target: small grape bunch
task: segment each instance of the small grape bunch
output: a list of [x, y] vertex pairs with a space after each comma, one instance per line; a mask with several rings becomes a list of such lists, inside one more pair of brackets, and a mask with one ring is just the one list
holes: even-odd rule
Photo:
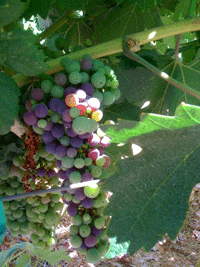
[[[120, 96], [119, 84], [114, 72], [109, 66], [105, 66], [103, 62], [97, 59], [93, 60], [90, 55], [84, 55], [81, 61], [68, 58], [62, 58], [61, 63], [66, 72], [59, 73], [55, 75], [54, 80], [43, 80], [40, 85], [32, 89], [26, 102], [26, 111], [23, 116], [24, 121], [34, 132], [38, 134], [40, 142], [39, 150], [34, 156], [37, 166], [35, 170], [31, 170], [31, 174], [33, 178], [31, 184], [33, 189], [39, 182], [43, 188], [59, 186], [67, 186], [83, 182], [90, 182], [92, 183], [84, 187], [64, 190], [62, 191], [62, 202], [68, 205], [67, 210], [68, 214], [72, 216], [73, 224], [70, 229], [71, 237], [71, 244], [81, 253], [85, 254], [89, 263], [96, 263], [106, 254], [109, 247], [109, 240], [106, 235], [106, 231], [109, 221], [109, 217], [103, 215], [103, 211], [108, 202], [108, 196], [94, 180], [103, 180], [108, 178], [110, 174], [106, 169], [110, 164], [110, 160], [109, 156], [105, 154], [105, 148], [109, 146], [111, 142], [110, 138], [103, 133], [99, 127], [99, 123], [103, 117], [103, 107], [113, 104]], [[33, 236], [42, 247], [44, 241], [37, 233], [33, 233]], [[41, 222], [48, 230], [48, 216], [44, 218]], [[53, 207], [48, 206], [48, 210], [52, 211]]]

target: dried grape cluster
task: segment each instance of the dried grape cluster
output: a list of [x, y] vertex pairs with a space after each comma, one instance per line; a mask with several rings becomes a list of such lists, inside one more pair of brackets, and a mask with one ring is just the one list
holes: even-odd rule
[[[67, 211], [72, 218], [73, 224], [70, 229], [72, 246], [85, 255], [89, 263], [96, 263], [107, 253], [109, 241], [105, 231], [110, 218], [103, 215], [103, 211], [108, 202], [107, 192], [102, 191], [100, 185], [91, 182], [98, 179], [103, 181], [108, 178], [110, 174], [106, 169], [110, 164], [110, 157], [104, 153], [104, 149], [110, 145], [110, 138], [103, 133], [99, 127], [99, 122], [103, 116], [102, 106], [112, 105], [120, 96], [119, 83], [112, 69], [99, 60], [94, 60], [88, 55], [84, 55], [81, 61], [64, 58], [60, 62], [66, 71], [55, 75], [54, 80], [43, 80], [40, 85], [31, 89], [26, 104], [26, 111], [23, 116], [24, 121], [28, 126], [30, 136], [37, 134], [39, 142], [37, 151], [33, 153], [27, 151], [25, 156], [15, 157], [11, 171], [15, 178], [27, 191], [50, 188], [60, 186], [68, 186], [78, 183], [91, 181], [89, 185], [80, 188], [63, 190], [62, 195], [56, 194], [47, 194], [43, 196], [22, 200], [27, 223], [29, 220], [29, 229], [36, 229], [31, 235], [32, 242], [39, 247], [48, 247], [48, 241], [52, 232], [59, 219], [58, 211], [62, 209], [63, 203], [67, 204]], [[7, 221], [11, 225], [11, 230], [14, 226], [11, 222], [12, 215]], [[30, 155], [35, 162], [35, 167], [31, 160]], [[8, 212], [12, 210], [9, 205]], [[19, 230], [17, 225], [15, 231]], [[16, 175], [19, 171], [20, 176]]]

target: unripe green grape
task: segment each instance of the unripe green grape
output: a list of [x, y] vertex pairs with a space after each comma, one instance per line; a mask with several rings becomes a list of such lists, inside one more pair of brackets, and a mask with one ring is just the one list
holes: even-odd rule
[[39, 241], [39, 236], [34, 233], [33, 232], [30, 236], [31, 239], [34, 244], [38, 243]]
[[79, 232], [82, 237], [84, 237], [84, 238], [89, 236], [91, 232], [91, 228], [87, 225], [82, 225], [81, 227], [80, 225]]
[[96, 165], [102, 167], [103, 166], [105, 162], [105, 158], [103, 154], [102, 156], [99, 156], [96, 160], [96, 162], [95, 160]]
[[45, 216], [45, 220], [49, 225], [53, 225], [57, 223], [59, 220], [59, 215], [55, 212], [51, 211], [53, 210], [48, 210], [48, 211]]
[[103, 199], [102, 201], [101, 197], [98, 197], [98, 198], [94, 200], [93, 207], [95, 208], [99, 208], [103, 206]]
[[89, 76], [86, 72], [81, 72], [81, 74], [82, 78], [81, 83], [84, 83], [89, 82], [90, 77]]
[[35, 198], [33, 197], [28, 197], [26, 200], [28, 204], [33, 204], [35, 202]]
[[106, 170], [104, 170], [103, 169], [102, 174], [99, 178], [100, 179], [106, 179], [110, 177], [110, 172]]
[[58, 211], [62, 209], [63, 207], [63, 203], [59, 202], [54, 204], [56, 205], [52, 208], [56, 211]]
[[70, 138], [68, 136], [64, 136], [60, 139], [60, 143], [64, 146], [68, 146], [70, 143]]
[[51, 95], [55, 98], [62, 98], [64, 95], [64, 88], [62, 86], [54, 85], [51, 89]]
[[60, 61], [60, 65], [64, 68], [65, 68], [65, 65], [73, 62], [74, 60], [73, 59], [64, 57], [64, 59], [63, 57]]
[[96, 120], [92, 119], [90, 119], [90, 123], [89, 127], [88, 132], [91, 133], [96, 131], [98, 127], [98, 124]]
[[84, 54], [82, 57], [82, 59], [87, 58], [91, 60], [92, 61], [93, 61], [93, 57], [92, 59], [91, 55], [87, 54]]
[[92, 198], [94, 198], [99, 194], [100, 190], [100, 189], [97, 184], [95, 184], [93, 185], [84, 187], [84, 193], [87, 197]]
[[14, 229], [10, 229], [10, 234], [15, 237], [17, 237], [19, 234], [19, 232], [17, 231], [12, 230]]
[[80, 72], [80, 68], [81, 70], [80, 66], [80, 62], [78, 60], [74, 61], [70, 61], [72, 62], [68, 61], [65, 65], [66, 72], [70, 74], [70, 73], [75, 72]]
[[107, 230], [103, 230], [100, 235], [101, 236], [99, 236], [101, 240], [103, 240], [107, 241]]
[[89, 249], [88, 250], [86, 253], [86, 259], [88, 263], [92, 263], [94, 264], [99, 262], [101, 258], [101, 255], [99, 251], [97, 250], [99, 249], [93, 248]]
[[49, 80], [45, 80], [43, 81], [42, 81], [41, 85], [41, 89], [42, 89], [44, 93], [50, 93], [52, 86], [53, 88], [53, 83]]
[[[52, 162], [55, 158], [56, 157], [52, 154], [50, 154], [44, 158], [47, 159], [45, 160]], [[51, 166], [51, 165], [50, 164], [50, 166]]]
[[69, 181], [72, 183], [80, 183], [82, 178], [81, 174], [79, 172], [76, 171], [72, 172], [69, 176]]
[[82, 76], [78, 71], [73, 71], [75, 72], [71, 72], [69, 75], [69, 81], [73, 84], [77, 84], [81, 83], [82, 77]]
[[43, 228], [39, 228], [36, 230], [36, 234], [40, 237], [41, 237], [45, 234], [45, 230]]
[[44, 234], [42, 237], [42, 241], [47, 242], [49, 242], [47, 241], [51, 238], [50, 237], [48, 234]]
[[48, 224], [45, 220], [43, 223], [43, 227], [47, 229], [52, 229], [52, 225]]
[[98, 248], [99, 253], [100, 252], [101, 257], [102, 257], [107, 253], [108, 249], [108, 245], [100, 245]]
[[43, 213], [40, 213], [38, 216], [39, 219], [42, 220], [46, 217], [45, 216]]
[[20, 226], [22, 231], [28, 231], [30, 229], [29, 222], [23, 222], [23, 224], [22, 222]]
[[51, 116], [50, 118], [53, 123], [58, 123], [62, 118], [62, 116], [58, 113], [54, 112]]
[[80, 134], [84, 134], [88, 132], [90, 128], [90, 120], [87, 118], [83, 116], [78, 116], [80, 117], [75, 118], [72, 123], [72, 128], [76, 133], [80, 135]]
[[18, 209], [19, 207], [19, 202], [15, 201], [13, 201], [10, 203], [10, 207], [13, 211]]
[[63, 167], [70, 168], [72, 168], [74, 164], [74, 159], [67, 156], [64, 156], [61, 161]]
[[39, 242], [35, 244], [36, 249], [37, 248], [44, 249], [44, 248], [46, 244], [44, 241], [40, 240]]
[[10, 205], [10, 202], [9, 201], [5, 201], [4, 203], [3, 201], [3, 208], [5, 209], [9, 209]]
[[92, 97], [97, 98], [101, 103], [103, 100], [103, 94], [97, 90], [92, 94]]
[[92, 163], [92, 159], [90, 158], [86, 158], [85, 161], [85, 166], [90, 166]]
[[7, 188], [6, 188], [4, 192], [5, 192], [6, 195], [10, 196], [15, 195], [15, 191], [16, 192], [14, 188], [10, 187], [9, 187]]
[[21, 216], [23, 217], [18, 218], [17, 221], [21, 223], [26, 222], [27, 221], [27, 217], [25, 213]]
[[72, 195], [68, 193], [66, 193], [65, 192], [64, 197], [66, 201], [71, 201], [72, 199]]
[[98, 72], [94, 73], [91, 77], [91, 81], [92, 85], [96, 88], [102, 88], [106, 83], [106, 78], [104, 74], [100, 72]]
[[47, 125], [47, 121], [44, 119], [40, 119], [39, 121], [38, 119], [37, 125], [38, 127], [44, 129]]
[[107, 66], [105, 66], [105, 73], [106, 75], [110, 74], [112, 70], [111, 67]]
[[15, 217], [17, 219], [21, 217], [22, 217], [23, 213], [24, 212], [20, 209], [13, 211], [13, 217]]
[[45, 131], [41, 128], [37, 128], [33, 126], [32, 129], [33, 127], [34, 132], [38, 133], [36, 134], [42, 135], [44, 132]]
[[13, 231], [18, 231], [20, 228], [20, 223], [18, 221], [14, 221], [11, 225], [11, 229], [15, 230]]
[[17, 195], [18, 194], [20, 194], [24, 193], [23, 186], [21, 184], [16, 190]]
[[60, 200], [60, 195], [58, 194], [53, 194], [51, 198], [54, 203], [58, 203]]
[[40, 205], [41, 204], [40, 200], [36, 200], [32, 205], [35, 207]]
[[119, 85], [119, 84], [118, 80], [115, 79], [111, 81], [111, 88], [112, 88], [116, 89]]
[[77, 226], [81, 225], [83, 222], [83, 221], [82, 217], [78, 214], [72, 217], [72, 219], [73, 223]]
[[87, 248], [83, 249], [77, 248], [79, 249], [77, 249], [79, 254], [84, 255], [86, 255], [87, 251]]
[[11, 214], [7, 214], [7, 215], [9, 219], [9, 220], [14, 221], [17, 219]]
[[74, 195], [72, 198], [72, 202], [77, 204], [81, 202], [81, 200], [77, 199]]
[[41, 204], [39, 207], [39, 211], [42, 212], [46, 212], [48, 209], [48, 204]]
[[15, 156], [13, 159], [13, 164], [18, 167], [21, 165], [21, 162], [18, 156]]
[[94, 224], [97, 229], [102, 229], [105, 225], [105, 221], [103, 217], [98, 217], [100, 218], [95, 219]]
[[74, 166], [78, 169], [80, 169], [84, 167], [85, 163], [84, 159], [80, 158], [76, 158], [74, 161]]
[[74, 107], [69, 110], [69, 115], [73, 118], [75, 118], [79, 116], [80, 114], [80, 112], [78, 108]]
[[70, 234], [73, 235], [77, 235], [79, 231], [79, 230], [78, 226], [74, 225], [71, 225], [70, 228]]
[[94, 178], [98, 178], [102, 175], [102, 171], [101, 167], [97, 166], [95, 166], [91, 169], [91, 173]]
[[96, 59], [94, 59], [93, 61], [92, 59], [92, 64], [93, 62], [91, 70], [93, 71], [97, 71], [98, 69], [98, 68], [102, 67], [102, 62], [100, 60]]
[[71, 245], [75, 248], [79, 248], [82, 244], [82, 240], [80, 236], [76, 235], [75, 235], [71, 237], [70, 241]]
[[109, 91], [107, 91], [103, 93], [103, 99], [102, 104], [105, 105], [110, 105], [114, 103], [115, 99], [115, 98], [114, 94]]
[[31, 208], [27, 208], [26, 211], [26, 213], [27, 217], [34, 218], [36, 215], [32, 210]]

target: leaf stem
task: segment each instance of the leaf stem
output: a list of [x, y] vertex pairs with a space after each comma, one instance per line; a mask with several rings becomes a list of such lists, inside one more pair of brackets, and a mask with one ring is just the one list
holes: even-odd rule
[[[171, 36], [177, 35], [188, 32], [192, 32], [200, 30], [200, 17], [193, 18], [187, 19], [170, 24], [162, 26], [152, 29], [128, 35], [128, 37], [134, 40], [138, 40], [136, 41], [141, 45], [148, 43]], [[121, 36], [120, 38], [113, 40], [100, 44], [81, 50], [77, 51], [66, 56], [71, 59], [80, 59], [85, 54], [90, 54], [94, 58], [99, 58], [113, 54], [115, 54], [123, 51], [123, 47], [122, 45], [123, 39]], [[64, 56], [47, 62], [50, 68], [45, 74], [52, 74], [60, 71], [64, 68], [60, 65], [60, 61]], [[28, 77], [18, 74], [13, 77], [18, 85], [20, 87], [24, 85], [29, 83], [32, 77]]]
[[166, 81], [174, 86], [187, 93], [199, 99], [200, 99], [200, 92], [197, 91], [188, 86], [187, 85], [180, 82], [170, 76], [166, 73], [160, 70], [153, 65], [148, 62], [135, 53], [131, 51], [129, 47], [126, 42], [126, 40], [129, 38], [125, 37], [123, 43], [124, 50], [124, 54], [131, 59], [141, 64]]
[[178, 61], [179, 60], [178, 55], [180, 42], [181, 38], [181, 34], [179, 34], [177, 38], [175, 49], [175, 61]]

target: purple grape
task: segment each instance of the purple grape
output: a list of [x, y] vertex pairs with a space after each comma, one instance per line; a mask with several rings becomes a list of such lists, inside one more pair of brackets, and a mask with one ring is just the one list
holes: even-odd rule
[[85, 244], [84, 245], [84, 241], [81, 246], [80, 245], [79, 249], [83, 249], [87, 248]]
[[32, 103], [31, 105], [31, 100], [27, 100], [25, 104], [27, 110], [31, 111]]
[[57, 107], [57, 114], [58, 112], [61, 116], [63, 113], [67, 108], [67, 107], [64, 101], [60, 100], [60, 103]]
[[37, 123], [37, 119], [33, 112], [29, 111], [28, 111], [24, 114], [23, 118], [26, 124], [31, 125], [35, 125]]
[[102, 147], [107, 147], [111, 144], [110, 140], [112, 140], [107, 136], [105, 136], [101, 139], [100, 144]]
[[93, 149], [95, 148], [91, 149], [92, 150], [88, 153], [88, 157], [92, 159], [93, 161], [97, 159], [100, 155], [100, 153], [98, 149], [97, 148]]
[[47, 143], [54, 141], [54, 139], [55, 139], [49, 131], [45, 131], [42, 136], [44, 142]]
[[89, 235], [89, 236], [85, 238], [84, 242], [87, 247], [90, 248], [95, 246], [97, 242], [97, 240], [95, 236], [91, 235]]
[[53, 154], [55, 154], [56, 146], [57, 146], [55, 142], [50, 142], [46, 144], [45, 149], [48, 153]]
[[80, 137], [82, 139], [87, 139], [91, 137], [92, 135], [92, 133], [84, 133], [86, 134], [78, 135], [78, 137]]
[[67, 128], [67, 131], [66, 132], [68, 136], [72, 137], [76, 137], [77, 135], [77, 133], [71, 128]]
[[83, 200], [87, 197], [86, 196], [84, 193], [84, 188], [78, 188], [75, 193], [75, 197], [79, 200]]
[[47, 172], [48, 177], [53, 178], [51, 177], [55, 177], [56, 173], [56, 171], [52, 169], [49, 169]]
[[55, 112], [57, 112], [57, 108], [62, 101], [60, 99], [56, 98], [52, 98], [49, 103], [49, 109], [50, 109]]
[[47, 124], [47, 125], [44, 129], [47, 131], [51, 131], [53, 126], [53, 122], [52, 121], [48, 121]]
[[92, 136], [89, 138], [88, 139], [88, 144], [94, 147], [95, 146], [97, 146], [100, 142], [100, 138], [97, 134], [93, 133], [92, 132]]
[[76, 91], [76, 95], [78, 96], [79, 100], [84, 101], [86, 99], [86, 95], [85, 91], [84, 91], [80, 89]]
[[54, 78], [56, 84], [60, 86], [62, 86], [66, 84], [67, 78], [65, 74], [61, 73], [57, 74]]
[[80, 63], [80, 65], [82, 69], [82, 70], [87, 71], [91, 69], [93, 64], [91, 60], [88, 58], [83, 58]]
[[66, 177], [66, 172], [61, 169], [61, 170], [58, 171], [57, 176], [57, 177], [61, 179], [65, 179]]
[[36, 170], [38, 176], [43, 177], [46, 175], [47, 171], [45, 168], [42, 167]]
[[81, 89], [86, 92], [87, 95], [91, 96], [94, 92], [94, 87], [91, 83], [87, 82], [87, 83], [82, 84]]
[[66, 155], [67, 149], [65, 146], [61, 145], [57, 146], [57, 147], [55, 151], [55, 154], [59, 157], [64, 157]]
[[75, 216], [77, 213], [77, 205], [76, 204], [72, 202], [73, 203], [70, 203], [67, 209], [68, 214], [71, 216]]
[[81, 205], [85, 208], [92, 208], [93, 204], [93, 199], [86, 197], [85, 199], [81, 201]]
[[101, 147], [96, 148], [99, 150], [100, 154], [100, 156], [104, 154], [105, 152], [105, 150]]
[[71, 158], [75, 158], [77, 154], [77, 150], [74, 148], [69, 148], [67, 151], [67, 156]]
[[91, 234], [96, 237], [100, 235], [102, 231], [101, 229], [97, 229], [97, 228], [93, 226], [92, 228], [91, 226]]
[[83, 142], [83, 139], [80, 139], [77, 135], [76, 137], [73, 137], [70, 139], [70, 143], [73, 148], [80, 148], [78, 147], [82, 146]]
[[67, 87], [64, 92], [64, 97], [65, 97], [70, 94], [75, 92], [75, 88], [73, 87]]
[[37, 104], [34, 109], [34, 112], [37, 117], [42, 118], [46, 117], [48, 114], [48, 108], [45, 104], [41, 103], [42, 104]]
[[92, 181], [93, 179], [93, 177], [91, 173], [87, 172], [85, 172], [84, 174], [83, 172], [82, 178], [82, 182]]
[[57, 138], [57, 139], [62, 137], [62, 135], [63, 137], [65, 133], [64, 126], [59, 124], [54, 124], [53, 128], [52, 129], [51, 133], [53, 136], [53, 137]]
[[63, 125], [67, 128], [72, 128], [72, 123], [71, 122], [67, 122], [63, 120]]
[[31, 92], [31, 96], [34, 100], [39, 101], [43, 99], [44, 95], [44, 93], [41, 88], [33, 88]]
[[57, 160], [56, 163], [57, 167], [60, 168], [61, 168], [62, 162], [61, 164], [61, 160]]
[[67, 109], [63, 112], [62, 116], [63, 120], [67, 122], [71, 122], [73, 119], [69, 114], [69, 109]]

